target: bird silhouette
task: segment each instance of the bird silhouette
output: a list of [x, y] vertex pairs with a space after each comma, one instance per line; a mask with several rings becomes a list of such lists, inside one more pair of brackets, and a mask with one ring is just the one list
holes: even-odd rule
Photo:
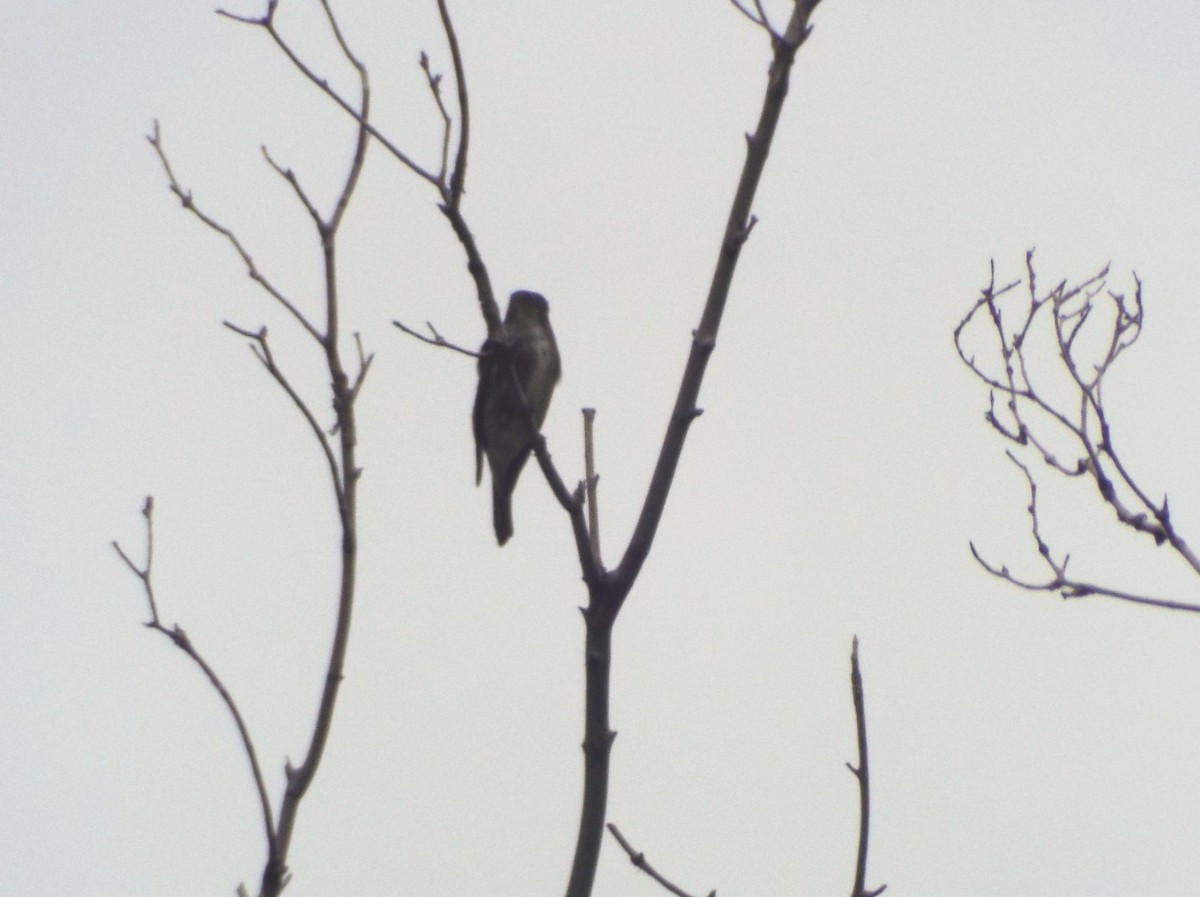
[[517, 291], [511, 295], [504, 321], [505, 338], [488, 339], [481, 348], [478, 364], [479, 381], [473, 411], [473, 425], [476, 447], [476, 483], [481, 483], [483, 462], [485, 455], [492, 475], [493, 499], [493, 523], [498, 544], [503, 546], [513, 534], [511, 502], [517, 480], [532, 450], [532, 439], [544, 422], [553, 392], [561, 374], [561, 363], [554, 335], [549, 322], [547, 301], [540, 293]]

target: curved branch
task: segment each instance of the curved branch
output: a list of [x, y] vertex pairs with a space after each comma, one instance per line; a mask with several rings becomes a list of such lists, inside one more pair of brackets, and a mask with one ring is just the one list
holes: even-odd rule
[[455, 209], [459, 207], [465, 187], [466, 168], [468, 155], [470, 123], [468, 94], [466, 85], [465, 70], [456, 32], [450, 17], [446, 0], [438, 0], [438, 9], [451, 54], [455, 75], [459, 112], [459, 139], [454, 168], [449, 181], [446, 202]]
[[[996, 290], [994, 262], [991, 281], [954, 330], [955, 347], [962, 362], [992, 391], [986, 421], [1007, 440], [1018, 445], [1032, 445], [1048, 467], [1066, 476], [1088, 476], [1122, 525], [1151, 536], [1159, 546], [1165, 543], [1195, 572], [1200, 574], [1200, 559], [1171, 521], [1167, 499], [1157, 505], [1126, 465], [1114, 444], [1113, 429], [1103, 399], [1103, 381], [1119, 357], [1137, 341], [1143, 325], [1142, 283], [1134, 274], [1135, 292], [1132, 300], [1106, 289], [1107, 265], [1094, 275], [1071, 287], [1064, 280], [1039, 299], [1031, 249], [1025, 258], [1028, 300], [1015, 310], [1017, 326], [1008, 330], [997, 300], [1020, 281]], [[1059, 564], [1039, 533], [1036, 516], [1036, 486], [1030, 470], [1009, 453], [1029, 480], [1033, 532], [1039, 552], [1054, 574], [1048, 582], [1037, 583], [1016, 579], [1004, 568], [987, 563], [976, 551], [976, 558], [989, 572], [1025, 589], [1060, 592], [1064, 597], [1099, 595], [1172, 609], [1193, 610], [1190, 604], [1149, 597], [1067, 577], [1065, 559]], [[1053, 336], [1058, 361], [1073, 389], [1073, 398], [1060, 402], [1033, 381], [1025, 342], [1043, 309]], [[986, 308], [1005, 374], [990, 374], [964, 346], [965, 330]], [[1050, 440], [1037, 432], [1048, 420], [1068, 436], [1078, 455], [1073, 465], [1059, 460], [1050, 450]], [[1112, 326], [1098, 358], [1084, 354], [1082, 332], [1103, 326]], [[1094, 313], [1100, 302], [1111, 302], [1115, 316], [1110, 325], [1095, 323], [1103, 319]], [[1003, 395], [1011, 424], [1000, 421], [995, 408], [995, 393]], [[1026, 416], [1029, 408], [1041, 413], [1036, 421]]]
[[154, 593], [152, 578], [153, 548], [153, 498], [147, 496], [142, 513], [145, 520], [147, 543], [145, 564], [141, 567], [134, 563], [116, 540], [111, 543], [118, 556], [141, 582], [150, 609], [151, 619], [145, 626], [166, 636], [195, 663], [221, 698], [233, 720], [250, 767], [260, 806], [269, 856], [276, 855], [276, 836], [273, 815], [257, 753], [244, 719], [234, 699], [220, 678], [190, 641], [183, 629], [177, 625], [167, 627], [161, 622]]

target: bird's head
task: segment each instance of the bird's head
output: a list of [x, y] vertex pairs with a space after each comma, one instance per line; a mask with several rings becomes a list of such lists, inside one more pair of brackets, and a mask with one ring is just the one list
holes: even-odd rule
[[548, 321], [548, 302], [541, 294], [531, 291], [519, 290], [512, 293], [505, 317], [506, 325], [515, 321]]

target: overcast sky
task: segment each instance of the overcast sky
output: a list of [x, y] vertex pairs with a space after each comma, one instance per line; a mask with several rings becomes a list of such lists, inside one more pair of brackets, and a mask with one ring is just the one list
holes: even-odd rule
[[[1032, 245], [1043, 282], [1086, 277], [1111, 260], [1117, 288], [1136, 270], [1146, 284], [1146, 332], [1108, 384], [1117, 440], [1153, 495], [1169, 492], [1176, 524], [1200, 541], [1196, 408], [1200, 400], [1200, 18], [1191, 2], [823, 2], [798, 63], [708, 377], [654, 550], [615, 630], [611, 817], [663, 872], [697, 895], [848, 894], [858, 821], [847, 655], [860, 637], [875, 780], [870, 882], [908, 895], [1188, 895], [1200, 892], [1200, 616], [1016, 592], [973, 564], [967, 542], [1036, 577], [1023, 480], [982, 420], [987, 395], [956, 359], [949, 334], [996, 264], [1001, 279], [1017, 277]], [[259, 154], [264, 143], [328, 208], [353, 146], [352, 124], [291, 68], [263, 32], [215, 17], [210, 1], [45, 2], [4, 4], [0, 37], [0, 367], [0, 894], [212, 896], [257, 883], [265, 853], [253, 790], [228, 715], [196, 669], [161, 636], [145, 629], [146, 601], [108, 542], [141, 552], [143, 496], [156, 496], [156, 584], [163, 618], [182, 625], [234, 692], [255, 736], [277, 804], [285, 757], [300, 761], [319, 694], [334, 610], [337, 538], [323, 463], [302, 422], [224, 321], [269, 329], [281, 362], [323, 411], [321, 359], [250, 280], [230, 247], [179, 208], [144, 137], [157, 117], [176, 172], [206, 210], [237, 231], [264, 270], [314, 315], [320, 295], [318, 247], [304, 212]], [[375, 146], [343, 231], [343, 324], [377, 354], [360, 403], [361, 573], [349, 662], [325, 763], [299, 815], [288, 895], [556, 894], [565, 888], [581, 793], [583, 602], [569, 524], [532, 466], [519, 483], [512, 543], [495, 547], [487, 488], [475, 489], [470, 425], [474, 364], [399, 334], [395, 317], [474, 346], [484, 333], [460, 250], [424, 185]], [[604, 556], [619, 559], [641, 504], [705, 292], [770, 59], [767, 41], [723, 0], [559, 4], [454, 2], [474, 108], [466, 210], [499, 291], [533, 288], [548, 296], [565, 369], [544, 432], [568, 482], [582, 475], [580, 407], [595, 406]], [[439, 127], [416, 59], [449, 69], [433, 2], [337, 0], [346, 35], [371, 67], [379, 126], [421, 161], [436, 160]], [[1085, 574], [1118, 585], [1200, 602], [1195, 576], [1117, 527], [1087, 484], [1046, 486], [1047, 533]], [[337, 86], [352, 84], [306, 0], [284, 0], [283, 28]], [[596, 894], [662, 894], [606, 842]]]

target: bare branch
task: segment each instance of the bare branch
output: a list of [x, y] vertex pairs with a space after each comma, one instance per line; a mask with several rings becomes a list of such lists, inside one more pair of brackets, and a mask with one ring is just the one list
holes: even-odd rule
[[358, 397], [374, 357], [374, 353], [365, 354], [360, 333], [355, 331], [354, 337], [357, 353], [358, 367], [359, 369], [350, 391], [350, 401], [355, 401]]
[[169, 638], [175, 646], [185, 653], [204, 674], [225, 705], [234, 722], [251, 770], [262, 814], [269, 855], [275, 856], [276, 839], [273, 815], [258, 757], [246, 724], [234, 699], [214, 670], [200, 654], [181, 627], [175, 625], [168, 627], [161, 622], [153, 587], [153, 497], [147, 497], [142, 511], [146, 529], [146, 560], [144, 566], [138, 567], [116, 541], [111, 543], [119, 557], [141, 582], [149, 607], [151, 618], [144, 626]]
[[[692, 897], [688, 893], [674, 884], [655, 870], [646, 859], [644, 853], [635, 850], [622, 834], [615, 824], [609, 823], [606, 827], [629, 857], [632, 864], [652, 878], [669, 892], [680, 897]], [[712, 890], [707, 897], [715, 897], [717, 891]]]
[[224, 327], [252, 341], [251, 348], [258, 360], [282, 389], [304, 418], [317, 441], [326, 460], [331, 480], [339, 507], [344, 503], [344, 484], [340, 467], [325, 431], [306, 402], [291, 384], [275, 360], [268, 344], [268, 334], [265, 326], [256, 331], [251, 331], [237, 326], [228, 321], [222, 321]]
[[590, 585], [600, 583], [607, 575], [591, 548], [591, 540], [584, 511], [585, 501], [584, 483], [579, 483], [574, 491], [568, 490], [561, 476], [554, 465], [549, 453], [544, 436], [536, 431], [532, 439], [533, 453], [553, 493], [560, 504], [568, 513], [571, 522], [584, 580]]
[[253, 259], [232, 231], [199, 209], [194, 202], [190, 191], [183, 188], [174, 173], [164, 150], [161, 138], [159, 123], [155, 119], [152, 134], [146, 137], [158, 156], [166, 174], [171, 192], [177, 196], [184, 208], [193, 214], [208, 227], [225, 237], [239, 255], [247, 269], [247, 274], [293, 316], [314, 339], [319, 342], [323, 339], [320, 333], [288, 298], [284, 296], [257, 267]]
[[1057, 561], [1051, 548], [1042, 535], [1039, 521], [1037, 483], [1028, 467], [1010, 452], [1008, 456], [1016, 466], [1020, 468], [1026, 479], [1030, 495], [1027, 511], [1030, 519], [1030, 528], [1038, 554], [1051, 572], [1051, 578], [1043, 582], [1035, 582], [1014, 576], [1006, 565], [995, 565], [984, 558], [973, 542], [969, 549], [976, 561], [989, 573], [1027, 591], [1057, 592], [1064, 598], [1080, 598], [1096, 595], [1166, 609], [1200, 612], [1200, 605], [1146, 596], [1077, 579], [1068, 574], [1069, 554]]
[[318, 227], [323, 223], [322, 217], [317, 209], [300, 185], [297, 177], [293, 171], [278, 164], [269, 153], [267, 148], [264, 144], [260, 149], [266, 161], [292, 188], [297, 197]]
[[[355, 402], [370, 362], [362, 353], [361, 341], [356, 338], [360, 370], [352, 385], [339, 349], [339, 301], [336, 256], [336, 238], [364, 166], [369, 137], [370, 91], [367, 70], [349, 50], [327, 1], [321, 2], [341, 49], [358, 73], [360, 84], [360, 103], [355, 113], [358, 128], [354, 154], [330, 219], [316, 225], [321, 241], [325, 281], [326, 329], [323, 342], [339, 442], [340, 489], [336, 489], [341, 530], [341, 565], [334, 634], [313, 730], [303, 762], [297, 767], [286, 765], [287, 785], [280, 809], [279, 824], [280, 863], [284, 869], [299, 806], [316, 775], [327, 744], [344, 669], [354, 600], [357, 565], [357, 487], [361, 473], [356, 462], [357, 440]], [[279, 892], [274, 887], [275, 869], [264, 870], [264, 891]]]
[[771, 38], [773, 43], [782, 40], [782, 36], [772, 27], [760, 0], [753, 0], [755, 9], [753, 12], [744, 6], [740, 0], [730, 0], [731, 4], [752, 23], [766, 31]]
[[855, 710], [857, 742], [859, 759], [857, 766], [846, 765], [858, 781], [860, 796], [860, 828], [857, 853], [855, 879], [851, 897], [876, 897], [886, 889], [886, 884], [871, 890], [865, 888], [866, 870], [868, 855], [870, 809], [870, 788], [864, 689], [858, 657], [858, 640], [856, 635], [852, 642], [851, 665], [851, 677], [852, 697]]
[[[1157, 545], [1167, 544], [1199, 575], [1200, 561], [1169, 517], [1166, 500], [1158, 505], [1131, 472], [1117, 450], [1108, 413], [1103, 401], [1103, 381], [1122, 353], [1134, 345], [1143, 327], [1142, 283], [1134, 274], [1135, 290], [1132, 299], [1107, 288], [1108, 266], [1072, 287], [1064, 280], [1039, 297], [1032, 249], [1025, 255], [1027, 299], [1024, 305], [1002, 311], [998, 299], [1019, 284], [1018, 280], [996, 291], [994, 263], [990, 282], [953, 332], [957, 352], [965, 365], [990, 389], [989, 409], [984, 418], [1002, 437], [1017, 445], [1034, 447], [1047, 467], [1065, 476], [1088, 476], [1122, 525], [1152, 537]], [[1175, 609], [1193, 609], [1188, 604], [1149, 598], [1122, 590], [1068, 579], [1039, 534], [1035, 515], [1032, 525], [1039, 551], [1055, 574], [1048, 583], [1031, 583], [1014, 579], [1006, 570], [977, 558], [986, 569], [1024, 588], [1061, 592], [1066, 597], [1098, 594]], [[1073, 388], [1074, 396], [1060, 403], [1032, 377], [1033, 360], [1028, 349], [1028, 337], [1040, 319], [1046, 319], [1054, 341], [1059, 368]], [[966, 331], [985, 309], [1004, 374], [990, 372], [963, 346]], [[1104, 325], [1110, 328], [1098, 357], [1081, 336]], [[1073, 446], [1074, 459], [1062, 462], [1051, 448], [1053, 437], [1065, 437]], [[1032, 494], [1031, 515], [1036, 507], [1036, 485], [1028, 468], [1013, 457], [1028, 478]], [[1003, 395], [1005, 411], [1011, 423], [1002, 422], [997, 412], [995, 394]], [[1109, 316], [1095, 313], [1102, 303], [1109, 307]], [[1007, 316], [1015, 316], [1016, 325], [1006, 326]]]
[[469, 101], [465, 75], [465, 70], [456, 32], [450, 17], [446, 0], [437, 0], [440, 17], [451, 54], [456, 83], [459, 113], [459, 142], [453, 171], [448, 185], [448, 195], [445, 200], [450, 207], [457, 210], [464, 192], [469, 143], [470, 124]]
[[443, 101], [440, 89], [442, 76], [432, 72], [428, 55], [422, 50], [419, 59], [419, 65], [426, 76], [427, 82], [443, 122], [443, 136], [441, 156], [441, 162], [438, 178], [440, 183], [446, 183], [449, 161], [449, 148], [452, 126], [452, 121]]
[[604, 830], [612, 733], [608, 724], [612, 627], [651, 549], [691, 422], [701, 413], [696, 403], [708, 360], [712, 352], [741, 249], [754, 224], [751, 208], [788, 90], [788, 82], [796, 52], [810, 33], [809, 19], [817, 0], [797, 0], [784, 35], [772, 42], [773, 58], [757, 127], [747, 141], [747, 155], [725, 226], [724, 236], [699, 327], [693, 334], [692, 346], [652, 478], [634, 532], [617, 569], [606, 573], [592, 549], [582, 505], [582, 488], [570, 500], [560, 479], [553, 470], [541, 438], [534, 442], [538, 460], [560, 503], [569, 512], [584, 578], [589, 587], [589, 603], [586, 610], [585, 675], [586, 701], [584, 751], [584, 789], [576, 851], [566, 893], [568, 897], [590, 896]]
[[[168, 630], [159, 623], [149, 580], [149, 565], [141, 572], [116, 545], [120, 558], [143, 579], [152, 610], [152, 627], [164, 632], [204, 670], [237, 719], [264, 803], [269, 855], [262, 872], [260, 897], [276, 897], [290, 880], [287, 859], [299, 805], [316, 775], [328, 738], [338, 691], [342, 680], [349, 635], [357, 561], [357, 485], [361, 472], [355, 463], [357, 434], [354, 407], [374, 357], [364, 352], [360, 335], [354, 334], [358, 369], [351, 380], [339, 348], [339, 307], [335, 241], [364, 165], [372, 130], [370, 123], [370, 87], [366, 69], [350, 50], [327, 0], [320, 2], [342, 53], [358, 73], [360, 88], [359, 106], [350, 109], [358, 125], [353, 157], [330, 216], [324, 219], [293, 171], [277, 163], [263, 147], [265, 161], [289, 184], [312, 220], [320, 240], [324, 270], [325, 324], [323, 333], [258, 272], [251, 257], [231, 231], [199, 211], [175, 177], [163, 150], [157, 122], [150, 140], [164, 166], [172, 192], [207, 225], [225, 236], [240, 254], [252, 277], [289, 311], [321, 348], [331, 387], [335, 424], [327, 434], [306, 401], [296, 390], [274, 359], [265, 326], [254, 332], [225, 322], [226, 327], [251, 341], [251, 350], [301, 413], [321, 447], [330, 474], [341, 527], [341, 566], [337, 600], [337, 621], [312, 734], [302, 763], [297, 767], [286, 764], [286, 784], [277, 824], [272, 820], [257, 762], [233, 700], [178, 627]], [[276, 0], [269, 0], [266, 17], [251, 19], [222, 12], [228, 18], [265, 28], [295, 63], [300, 64], [275, 30]], [[330, 440], [336, 433], [337, 447]]]
[[[403, 165], [418, 176], [440, 188], [439, 178], [420, 165], [373, 125], [360, 119], [358, 109], [329, 85], [328, 80], [317, 75], [314, 70], [303, 61], [278, 30], [274, 21], [275, 0], [271, 0], [267, 15], [259, 18], [244, 17], [231, 14], [223, 10], [217, 10], [218, 14], [237, 22], [263, 28], [298, 71], [348, 114], [357, 119], [372, 137]], [[343, 51], [346, 52], [339, 32], [335, 29], [339, 42], [343, 44]], [[323, 3], [328, 16], [329, 7]], [[347, 53], [352, 62], [356, 61]]]
[[600, 545], [599, 520], [597, 493], [598, 477], [595, 472], [593, 429], [596, 412], [594, 408], [584, 408], [582, 412], [584, 421], [585, 477], [586, 497], [588, 512], [588, 525], [592, 554], [602, 567]]
[[432, 338], [412, 329], [399, 320], [393, 320], [393, 325], [403, 332], [421, 341], [433, 346], [450, 349], [474, 358], [478, 357], [479, 353], [450, 342], [443, 337], [429, 321], [425, 324], [432, 334]]
[[692, 347], [653, 475], [633, 536], [614, 575], [630, 588], [649, 552], [668, 496], [690, 424], [700, 413], [697, 402], [708, 360], [713, 350], [741, 248], [753, 227], [752, 205], [788, 90], [789, 77], [796, 53], [810, 32], [809, 18], [817, 3], [810, 0], [797, 0], [785, 33], [773, 42], [773, 57], [757, 128], [747, 139], [747, 155], [726, 224], [724, 237], [700, 324], [693, 334]]

